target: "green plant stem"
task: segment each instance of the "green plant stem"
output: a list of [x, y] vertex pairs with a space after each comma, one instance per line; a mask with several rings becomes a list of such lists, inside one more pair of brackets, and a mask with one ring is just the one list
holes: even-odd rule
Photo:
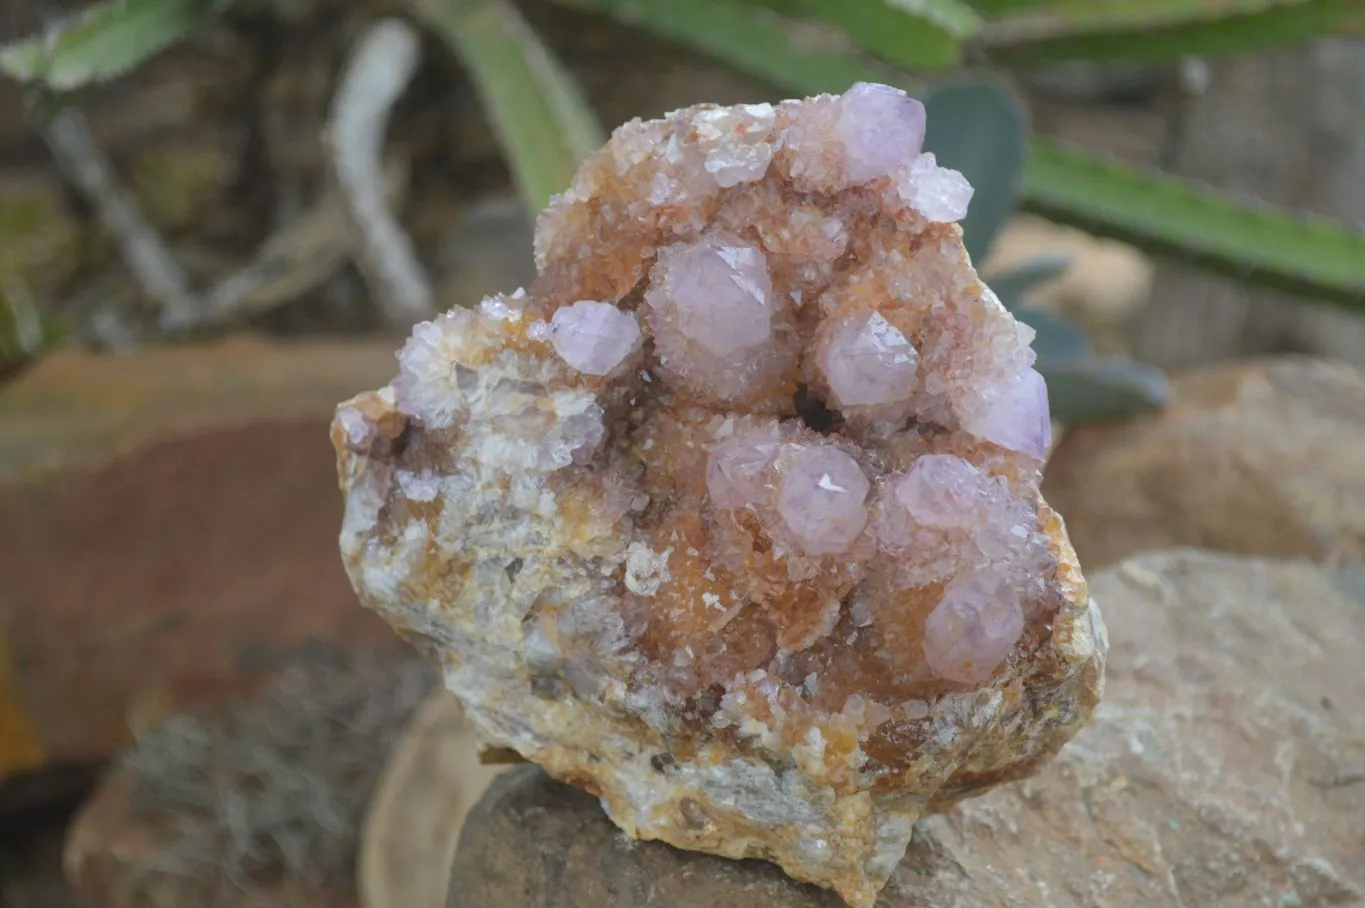
[[567, 188], [582, 159], [604, 143], [605, 136], [596, 117], [575, 82], [508, 0], [414, 0], [415, 12], [445, 40], [470, 73], [500, 143], [510, 163], [517, 186], [533, 216], [545, 207], [551, 196]]
[[624, 24], [705, 53], [732, 66], [787, 90], [808, 95], [844, 90], [856, 81], [877, 81], [917, 92], [924, 84], [860, 56], [833, 39], [827, 42], [809, 35], [786, 18], [769, 9], [736, 0], [559, 0], [561, 5], [608, 15]]
[[959, 0], [753, 0], [778, 12], [804, 15], [836, 27], [858, 44], [892, 64], [919, 69], [943, 69], [958, 63], [961, 56], [961, 42], [977, 33], [980, 23], [975, 11]]
[[1045, 217], [1241, 279], [1356, 310], [1365, 310], [1365, 238], [1328, 219], [1297, 215], [1209, 189], [1200, 189], [1172, 176], [1137, 171], [1035, 137], [1025, 180], [1025, 207]]
[[1031, 12], [991, 23], [982, 33], [982, 43], [993, 62], [1006, 65], [1071, 60], [1170, 62], [1192, 55], [1221, 56], [1292, 45], [1321, 36], [1365, 32], [1365, 5], [1358, 0], [1229, 0], [1194, 2], [1190, 0], [1126, 0], [1116, 3], [1071, 0], [1049, 4], [1044, 13]]

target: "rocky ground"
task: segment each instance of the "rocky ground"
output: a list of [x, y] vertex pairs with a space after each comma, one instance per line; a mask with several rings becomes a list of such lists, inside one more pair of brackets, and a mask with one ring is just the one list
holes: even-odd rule
[[[1357, 905], [1365, 898], [1365, 872], [1359, 858], [1365, 848], [1365, 726], [1356, 705], [1363, 684], [1357, 656], [1365, 642], [1365, 594], [1357, 571], [1181, 548], [1131, 557], [1091, 578], [1092, 593], [1105, 607], [1112, 640], [1106, 697], [1091, 722], [1037, 777], [998, 789], [920, 824], [909, 852], [877, 904], [886, 908], [953, 906], [1150, 906]], [[829, 893], [793, 883], [766, 865], [730, 862], [622, 839], [591, 798], [549, 780], [529, 766], [500, 778], [472, 813], [456, 856], [448, 906], [475, 904], [492, 908], [625, 908], [739, 905], [834, 908], [841, 903]]]

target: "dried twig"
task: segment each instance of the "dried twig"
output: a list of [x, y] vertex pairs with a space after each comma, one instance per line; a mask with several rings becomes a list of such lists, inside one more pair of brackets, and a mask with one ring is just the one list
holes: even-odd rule
[[120, 894], [130, 903], [161, 905], [240, 905], [244, 888], [278, 886], [282, 890], [341, 884], [354, 880], [358, 841], [365, 809], [391, 748], [437, 682], [428, 664], [409, 653], [391, 655], [359, 654], [338, 661], [295, 664], [252, 701], [213, 716], [176, 715], [141, 733], [121, 762], [132, 778], [134, 810], [168, 832], [122, 882]]
[[[306, 293], [322, 284], [355, 252], [356, 242], [346, 223], [346, 208], [338, 190], [333, 188], [299, 218], [272, 234], [262, 245], [252, 261], [223, 280], [205, 295], [203, 317], [207, 323], [217, 325], [270, 311]], [[384, 172], [387, 197], [391, 202], [403, 198], [407, 182], [407, 166], [395, 158], [387, 164]]]
[[133, 196], [121, 186], [108, 159], [96, 143], [83, 116], [78, 110], [69, 107], [61, 110], [42, 127], [43, 136], [61, 170], [91, 202], [102, 225], [118, 242], [123, 259], [144, 293], [158, 304], [160, 326], [167, 331], [183, 330], [196, 320], [198, 308], [184, 273], [152, 225], [146, 220]]
[[205, 295], [204, 319], [209, 323], [220, 324], [269, 311], [308, 292], [323, 282], [343, 264], [355, 245], [344, 225], [345, 213], [338, 195], [329, 193], [310, 210], [269, 237], [251, 262], [224, 279]]
[[405, 328], [435, 313], [432, 289], [408, 237], [394, 217], [387, 204], [381, 160], [384, 133], [390, 109], [405, 88], [417, 66], [420, 39], [403, 21], [391, 19], [378, 22], [362, 39], [349, 60], [330, 111], [327, 135], [334, 171], [350, 221], [357, 234], [357, 261], [380, 306], [392, 324]]

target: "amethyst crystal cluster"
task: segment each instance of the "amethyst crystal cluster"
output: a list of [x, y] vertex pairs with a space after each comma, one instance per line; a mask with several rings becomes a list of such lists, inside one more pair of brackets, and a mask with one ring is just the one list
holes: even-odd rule
[[600, 795], [606, 811], [629, 834], [734, 857], [758, 856], [867, 907], [902, 857], [916, 817], [1033, 769], [1072, 736], [1100, 697], [1105, 636], [1060, 521], [1038, 495], [1039, 471], [1051, 440], [1046, 385], [1033, 367], [1032, 330], [1015, 321], [973, 271], [957, 226], [973, 195], [965, 179], [922, 152], [924, 106], [894, 88], [860, 83], [842, 96], [730, 107], [701, 106], [620, 127], [537, 223], [535, 285], [416, 327], [391, 385], [341, 405], [333, 431], [347, 505], [341, 548], [360, 597], [439, 658], [448, 683], [487, 738]]

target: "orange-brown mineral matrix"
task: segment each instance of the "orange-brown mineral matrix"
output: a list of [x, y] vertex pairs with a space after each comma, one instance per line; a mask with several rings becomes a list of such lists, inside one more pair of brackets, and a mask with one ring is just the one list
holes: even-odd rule
[[761, 856], [867, 907], [902, 855], [917, 815], [1034, 768], [1074, 733], [1100, 696], [1105, 639], [1059, 520], [1039, 498], [1038, 477], [1050, 433], [1045, 382], [1033, 367], [1032, 330], [1015, 320], [974, 273], [956, 225], [972, 197], [966, 180], [923, 153], [924, 107], [894, 88], [860, 84], [841, 96], [725, 108], [702, 106], [621, 127], [538, 221], [536, 284], [416, 326], [391, 386], [340, 406], [333, 430], [347, 503], [342, 552], [361, 598], [438, 655], [450, 686], [487, 737], [600, 794], [611, 817], [631, 834], [734, 857]]

